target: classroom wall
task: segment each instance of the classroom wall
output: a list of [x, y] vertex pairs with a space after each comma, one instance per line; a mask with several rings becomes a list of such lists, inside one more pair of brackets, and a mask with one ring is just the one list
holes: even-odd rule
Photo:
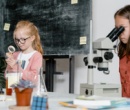
[[[114, 14], [118, 9], [127, 4], [130, 4], [130, 0], [93, 0], [92, 6], [93, 26], [93, 41], [99, 38], [106, 37], [106, 36], [114, 27], [114, 17], [113, 19]], [[57, 92], [68, 93], [69, 91], [69, 60], [67, 59], [56, 59], [57, 62], [56, 71], [62, 71], [63, 73], [63, 75], [55, 75], [54, 78], [54, 91]], [[120, 84], [120, 78], [118, 70], [119, 65], [118, 64], [119, 61], [116, 52], [115, 54], [113, 50], [114, 55], [114, 59], [113, 57], [112, 63], [109, 63], [110, 74], [109, 75], [103, 74], [105, 73], [98, 71], [96, 68], [94, 71], [94, 83], [113, 83]], [[74, 93], [79, 94], [80, 88], [80, 83], [86, 83], [87, 81], [87, 66], [84, 65], [83, 58], [88, 55], [76, 55], [75, 58], [75, 80]]]

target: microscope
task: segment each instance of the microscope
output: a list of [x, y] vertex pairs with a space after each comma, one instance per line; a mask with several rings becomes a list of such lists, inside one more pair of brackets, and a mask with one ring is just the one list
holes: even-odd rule
[[85, 63], [86, 66], [88, 66], [88, 70], [87, 83], [81, 84], [80, 85], [80, 94], [83, 95], [89, 96], [93, 95], [108, 96], [117, 96], [117, 97], [121, 96], [121, 86], [118, 84], [105, 84], [107, 83], [95, 84], [93, 82], [93, 69], [96, 68], [96, 64], [99, 71], [103, 71], [104, 74], [109, 74], [110, 70], [109, 72], [108, 63], [111, 62], [112, 62], [113, 56], [112, 50], [114, 50], [116, 48], [113, 42], [115, 41], [124, 30], [124, 27], [120, 26], [122, 27], [116, 28], [115, 28], [108, 34], [106, 38], [102, 38], [98, 39], [90, 44], [90, 52], [88, 56], [83, 59]]

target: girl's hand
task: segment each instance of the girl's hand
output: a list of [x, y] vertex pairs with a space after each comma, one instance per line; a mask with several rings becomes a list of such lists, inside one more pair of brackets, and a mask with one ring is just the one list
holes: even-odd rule
[[6, 52], [6, 57], [9, 58], [13, 58], [13, 57], [12, 53], [8, 52], [7, 54]]
[[12, 69], [13, 67], [16, 63], [16, 61], [13, 57], [12, 53], [6, 53], [7, 59], [6, 58], [6, 62]]

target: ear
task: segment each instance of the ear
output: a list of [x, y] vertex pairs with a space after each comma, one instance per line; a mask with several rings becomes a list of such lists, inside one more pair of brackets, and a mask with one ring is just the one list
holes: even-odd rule
[[31, 37], [31, 41], [34, 41], [35, 40], [35, 36], [34, 35]]

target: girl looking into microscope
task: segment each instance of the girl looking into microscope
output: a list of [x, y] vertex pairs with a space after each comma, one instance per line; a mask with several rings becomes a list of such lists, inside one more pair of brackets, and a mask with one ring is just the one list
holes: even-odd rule
[[119, 37], [120, 41], [118, 47], [119, 64], [120, 80], [121, 80], [122, 92], [122, 96], [125, 97], [130, 97], [130, 5], [126, 5], [128, 6], [125, 6], [118, 10], [117, 11], [114, 16], [115, 21], [115, 25], [118, 29], [121, 26], [123, 26], [125, 30], [123, 32]]

